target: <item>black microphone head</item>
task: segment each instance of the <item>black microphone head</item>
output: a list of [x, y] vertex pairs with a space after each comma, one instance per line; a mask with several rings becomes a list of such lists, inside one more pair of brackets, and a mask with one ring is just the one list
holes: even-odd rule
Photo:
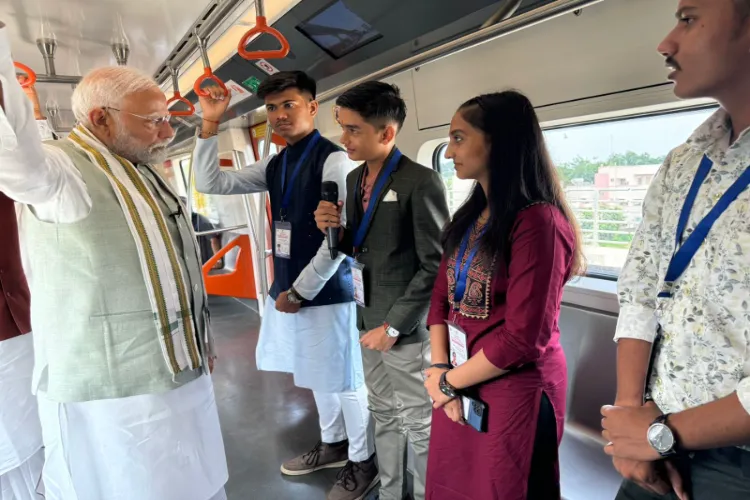
[[336, 182], [330, 181], [326, 181], [322, 183], [322, 200], [327, 201], [332, 203], [336, 203], [339, 201], [338, 196], [338, 186]]

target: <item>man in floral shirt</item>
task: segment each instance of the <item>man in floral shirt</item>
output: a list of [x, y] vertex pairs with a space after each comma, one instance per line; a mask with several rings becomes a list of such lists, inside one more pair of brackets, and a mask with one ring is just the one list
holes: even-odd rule
[[616, 499], [686, 498], [731, 500], [750, 497], [750, 390], [750, 190], [746, 189], [750, 181], [750, 0], [680, 0], [677, 13], [678, 24], [659, 47], [675, 84], [675, 94], [682, 98], [714, 97], [722, 106], [685, 143], [672, 151], [655, 177], [644, 202], [643, 217], [619, 281], [620, 313], [616, 336], [618, 343], [618, 387], [616, 404], [602, 408], [606, 452], [614, 457], [614, 466], [626, 479]]

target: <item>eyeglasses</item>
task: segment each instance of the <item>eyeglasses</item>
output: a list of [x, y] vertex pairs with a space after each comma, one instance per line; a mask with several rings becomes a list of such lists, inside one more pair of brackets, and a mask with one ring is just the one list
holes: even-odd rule
[[173, 117], [169, 114], [163, 116], [157, 117], [149, 116], [145, 116], [138, 114], [111, 107], [106, 107], [105, 110], [110, 110], [122, 112], [142, 119], [149, 123], [153, 128], [157, 128], [162, 125], [168, 124]]

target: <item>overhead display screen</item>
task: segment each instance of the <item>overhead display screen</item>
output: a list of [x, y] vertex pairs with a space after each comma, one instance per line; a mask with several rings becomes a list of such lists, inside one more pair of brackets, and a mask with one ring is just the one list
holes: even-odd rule
[[295, 28], [335, 59], [338, 59], [382, 37], [382, 35], [350, 9], [344, 0], [336, 0], [328, 5]]

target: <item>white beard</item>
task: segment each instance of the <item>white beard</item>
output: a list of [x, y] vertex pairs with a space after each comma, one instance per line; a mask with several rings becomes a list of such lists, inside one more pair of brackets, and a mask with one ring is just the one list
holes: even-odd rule
[[166, 141], [145, 147], [120, 127], [115, 137], [111, 149], [115, 153], [137, 164], [158, 164], [166, 161], [168, 154], [168, 146], [171, 140]]

